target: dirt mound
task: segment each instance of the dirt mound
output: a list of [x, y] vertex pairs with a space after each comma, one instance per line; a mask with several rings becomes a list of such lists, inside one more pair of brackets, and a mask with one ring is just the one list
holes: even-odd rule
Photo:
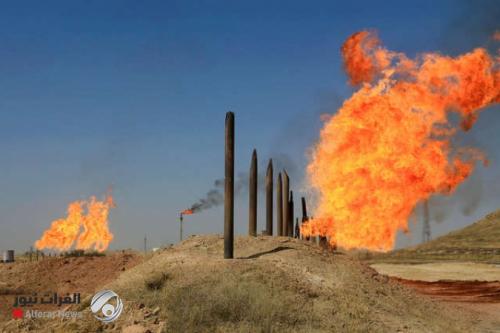
[[500, 263], [500, 209], [489, 214], [482, 219], [462, 229], [450, 233], [423, 244], [417, 246], [394, 251], [384, 254], [369, 256], [368, 260], [380, 262], [427, 262], [447, 260], [460, 261], [468, 261], [494, 263]]
[[326, 251], [311, 243], [282, 237], [237, 237], [235, 247], [236, 260], [222, 260], [223, 240], [218, 236], [198, 236], [189, 239], [177, 246], [159, 251], [148, 261], [122, 273], [116, 280], [107, 286], [119, 294], [125, 305], [125, 310], [115, 323], [104, 325], [93, 318], [88, 309], [88, 299], [77, 309], [81, 309], [88, 320], [12, 321], [5, 325], [4, 330], [28, 330], [64, 332], [93, 332], [108, 329], [120, 331], [155, 332], [365, 332], [451, 332], [478, 331], [473, 316], [450, 305], [443, 305], [424, 296], [419, 296], [409, 289], [383, 276], [344, 253]]
[[[50, 292], [56, 292], [60, 295], [79, 292], [82, 298], [91, 295], [102, 286], [114, 280], [118, 275], [142, 261], [142, 257], [133, 252], [119, 251], [121, 252], [111, 252], [103, 256], [61, 257], [46, 257], [42, 260], [31, 262], [24, 262], [4, 264], [0, 264], [0, 320], [10, 319], [15, 295]], [[44, 308], [50, 309], [50, 306]]]

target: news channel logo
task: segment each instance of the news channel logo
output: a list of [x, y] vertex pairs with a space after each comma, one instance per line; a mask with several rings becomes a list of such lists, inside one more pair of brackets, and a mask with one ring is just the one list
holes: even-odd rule
[[123, 304], [121, 300], [117, 294], [111, 290], [103, 290], [95, 294], [92, 299], [90, 308], [96, 319], [97, 319], [105, 323], [109, 323], [115, 321], [120, 315], [123, 309]]

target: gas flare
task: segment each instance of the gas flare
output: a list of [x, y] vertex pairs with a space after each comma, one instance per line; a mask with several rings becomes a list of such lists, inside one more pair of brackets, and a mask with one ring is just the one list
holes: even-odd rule
[[[400, 53], [385, 49], [374, 32], [362, 31], [350, 36], [341, 48], [345, 66], [351, 84], [360, 87], [342, 106], [335, 115], [326, 120], [318, 143], [314, 146], [307, 170], [309, 184], [319, 195], [314, 219], [304, 224], [301, 231], [303, 235], [330, 236], [330, 243], [347, 248], [363, 248], [385, 251], [393, 248], [398, 230], [408, 231], [408, 220], [416, 205], [436, 193], [449, 194], [472, 173], [477, 161], [487, 163], [484, 154], [476, 149], [465, 147], [452, 147], [450, 140], [460, 130], [467, 131], [472, 127], [482, 109], [500, 101], [500, 82], [499, 59], [491, 56], [483, 47], [453, 58], [435, 53], [427, 53], [411, 59]], [[461, 127], [454, 125], [449, 118], [452, 113], [461, 117]]]
[[73, 245], [77, 249], [93, 249], [101, 252], [106, 250], [113, 237], [108, 227], [108, 220], [109, 210], [115, 207], [112, 196], [109, 192], [104, 201], [99, 201], [93, 196], [87, 201], [75, 201], [69, 204], [67, 212], [67, 217], [53, 221], [50, 228], [44, 232], [42, 236], [35, 244], [37, 249], [51, 248], [61, 251], [69, 250]]
[[187, 209], [183, 211], [182, 210], [181, 215], [189, 215], [194, 214], [194, 211], [191, 209]]

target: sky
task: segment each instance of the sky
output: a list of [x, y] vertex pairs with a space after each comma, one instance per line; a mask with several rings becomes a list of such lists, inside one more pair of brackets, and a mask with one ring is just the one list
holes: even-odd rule
[[[349, 35], [363, 29], [376, 29], [386, 47], [413, 55], [431, 51], [454, 55], [482, 46], [489, 47], [488, 38], [500, 22], [499, 7], [494, 1], [286, 1], [27, 1], [5, 2], [0, 5], [0, 248], [26, 251], [54, 219], [64, 217], [68, 203], [95, 195], [101, 199], [111, 184], [117, 207], [110, 212], [110, 230], [115, 235], [110, 249], [142, 248], [145, 234], [150, 248], [177, 242], [179, 237], [178, 213], [205, 195], [216, 179], [223, 177], [224, 125], [225, 112], [234, 110], [236, 117], [236, 173], [247, 172], [253, 148], [257, 148], [261, 172], [269, 157], [287, 160], [296, 197], [304, 194], [303, 170], [307, 164], [307, 152], [318, 137], [323, 113], [332, 114], [353, 91], [342, 68], [340, 46]], [[446, 216], [432, 222], [433, 237], [464, 226], [499, 207], [500, 120], [498, 106], [484, 110], [473, 130], [463, 139], [486, 151], [491, 163], [488, 168], [480, 168], [453, 198], [436, 202], [446, 208]], [[223, 208], [215, 207], [184, 219], [184, 234], [223, 233]], [[245, 234], [247, 229], [248, 196], [243, 192], [235, 201], [236, 234]], [[411, 223], [411, 234], [398, 236], [398, 247], [414, 244], [421, 240], [420, 224]], [[472, 188], [480, 200], [464, 215], [461, 194]], [[258, 231], [265, 229], [264, 201], [260, 193]]]

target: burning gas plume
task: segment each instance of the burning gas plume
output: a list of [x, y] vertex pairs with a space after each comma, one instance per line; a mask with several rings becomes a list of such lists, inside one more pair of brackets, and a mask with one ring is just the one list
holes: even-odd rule
[[35, 244], [37, 249], [51, 248], [61, 251], [69, 250], [73, 245], [77, 249], [94, 249], [100, 252], [106, 250], [113, 237], [108, 227], [108, 220], [109, 210], [115, 207], [111, 194], [108, 194], [102, 202], [92, 196], [88, 201], [75, 201], [69, 204], [67, 212], [67, 217], [53, 221], [50, 228], [44, 232], [42, 236]]
[[185, 210], [184, 210], [179, 214], [184, 215], [191, 215], [195, 212], [191, 209], [187, 209]]
[[[324, 125], [307, 170], [310, 184], [320, 195], [314, 219], [302, 227], [303, 235], [321, 235], [330, 237], [330, 242], [346, 248], [364, 248], [386, 251], [393, 248], [398, 230], [408, 231], [408, 218], [416, 205], [436, 193], [449, 194], [472, 173], [476, 161], [486, 162], [484, 155], [476, 149], [464, 147], [452, 147], [450, 140], [460, 130], [467, 131], [472, 127], [482, 109], [500, 101], [500, 82], [499, 59], [489, 55], [485, 49], [479, 48], [454, 58], [428, 52], [412, 60], [403, 54], [386, 50], [373, 32], [363, 31], [350, 36], [341, 48], [345, 66], [351, 84], [360, 87]], [[453, 113], [461, 118], [461, 126], [454, 125], [450, 119]]]

